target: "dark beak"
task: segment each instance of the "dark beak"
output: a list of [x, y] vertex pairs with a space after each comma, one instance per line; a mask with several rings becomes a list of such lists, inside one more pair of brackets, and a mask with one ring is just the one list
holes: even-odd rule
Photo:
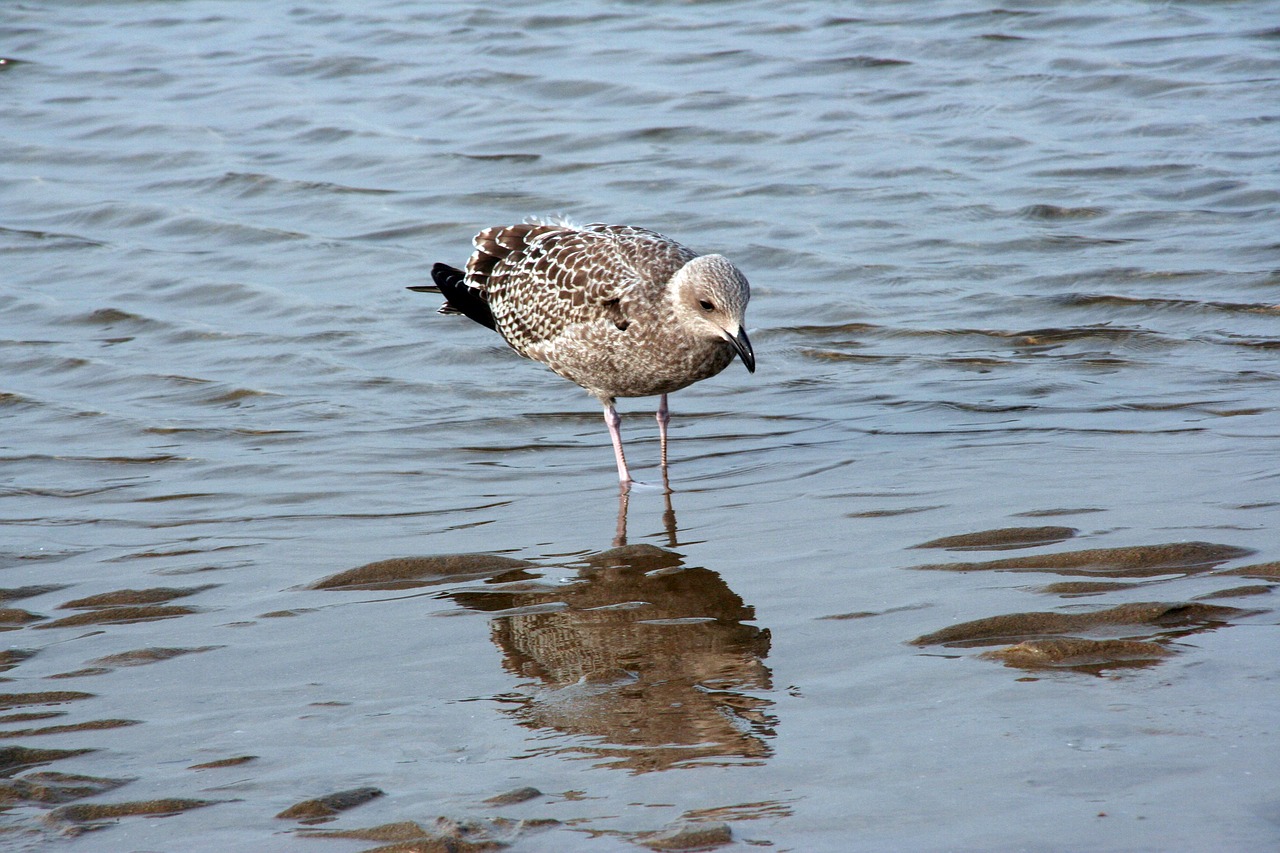
[[755, 373], [755, 358], [752, 347], [745, 329], [741, 327], [737, 336], [728, 339], [740, 357], [744, 365], [750, 373]]

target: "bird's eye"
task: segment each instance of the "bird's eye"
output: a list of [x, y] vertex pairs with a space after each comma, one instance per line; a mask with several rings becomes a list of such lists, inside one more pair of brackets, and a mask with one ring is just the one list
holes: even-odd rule
[[715, 306], [711, 302], [704, 300], [700, 300], [699, 303], [700, 307], [705, 311], [710, 311], [714, 310]]

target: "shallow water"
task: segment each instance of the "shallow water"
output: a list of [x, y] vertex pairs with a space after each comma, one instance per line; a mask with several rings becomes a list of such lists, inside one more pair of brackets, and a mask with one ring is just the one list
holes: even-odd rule
[[[958, 4], [559, 3], [507, 8], [381, 1], [351, 6], [201, 2], [24, 3], [4, 10], [0, 70], [0, 553], [7, 639], [1, 737], [4, 849], [357, 851], [420, 836], [308, 837], [406, 822], [537, 851], [624, 849], [680, 822], [726, 823], [735, 847], [786, 850], [1264, 850], [1280, 843], [1280, 677], [1275, 670], [1280, 372], [1280, 40], [1271, 3]], [[433, 260], [461, 264], [479, 227], [553, 213], [646, 226], [735, 260], [753, 282], [749, 322], [760, 370], [738, 366], [672, 397], [672, 495], [641, 486], [620, 507], [607, 435], [593, 400], [405, 285], [422, 283]], [[641, 479], [657, 479], [652, 399], [622, 403], [629, 458]], [[275, 816], [308, 799], [361, 788], [328, 823]], [[542, 793], [520, 802], [484, 801], [528, 785]]]

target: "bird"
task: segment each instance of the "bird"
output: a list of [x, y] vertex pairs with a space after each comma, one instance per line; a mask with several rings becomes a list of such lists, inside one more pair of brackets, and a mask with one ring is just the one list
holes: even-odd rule
[[659, 427], [662, 476], [668, 483], [668, 394], [722, 372], [737, 356], [749, 372], [755, 373], [755, 356], [744, 323], [751, 288], [744, 274], [722, 254], [700, 254], [657, 232], [639, 227], [598, 223], [576, 226], [565, 220], [528, 219], [524, 223], [486, 228], [473, 237], [474, 250], [463, 269], [436, 262], [430, 271], [434, 284], [411, 286], [409, 290], [442, 294], [445, 300], [438, 313], [462, 315], [498, 333], [516, 353], [541, 363], [599, 400], [615, 454], [620, 485], [625, 491], [634, 482], [624, 456], [616, 398], [659, 396], [656, 418]]

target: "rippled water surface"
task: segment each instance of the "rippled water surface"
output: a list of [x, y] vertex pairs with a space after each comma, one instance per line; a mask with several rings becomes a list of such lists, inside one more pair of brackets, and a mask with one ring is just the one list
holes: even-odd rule
[[[0, 698], [0, 845], [3, 849], [272, 851], [468, 849], [613, 851], [696, 844], [783, 850], [1266, 850], [1280, 843], [1280, 718], [1276, 586], [1280, 581], [1280, 37], [1273, 3], [757, 3], [303, 3], [197, 2], [8, 3], [0, 17], [0, 621], [7, 633]], [[672, 493], [638, 486], [621, 506], [607, 436], [595, 402], [471, 322], [434, 313], [440, 299], [409, 292], [437, 261], [461, 264], [477, 229], [542, 214], [643, 225], [736, 261], [753, 283], [749, 325], [760, 369], [730, 369], [672, 397]], [[622, 404], [630, 459], [640, 479], [658, 479], [653, 399]]]

